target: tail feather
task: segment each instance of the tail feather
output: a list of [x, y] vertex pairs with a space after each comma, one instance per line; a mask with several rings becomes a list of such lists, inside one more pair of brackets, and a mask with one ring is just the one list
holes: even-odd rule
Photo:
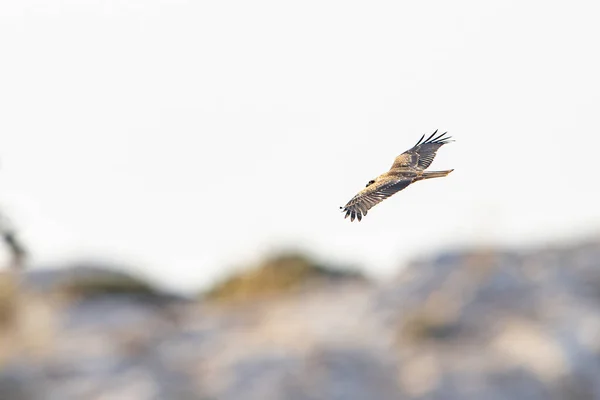
[[425, 172], [418, 178], [415, 180], [423, 180], [433, 178], [445, 177], [453, 171], [453, 169], [449, 170], [439, 171], [427, 171]]

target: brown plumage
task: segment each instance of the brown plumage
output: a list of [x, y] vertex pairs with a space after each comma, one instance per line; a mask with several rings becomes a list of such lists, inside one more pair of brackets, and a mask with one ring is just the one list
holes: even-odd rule
[[390, 170], [367, 183], [366, 187], [355, 195], [344, 207], [340, 207], [345, 214], [345, 218], [350, 216], [352, 222], [356, 218], [360, 221], [372, 207], [413, 183], [421, 180], [447, 176], [454, 169], [441, 171], [425, 171], [432, 163], [438, 149], [445, 144], [451, 142], [451, 137], [445, 137], [446, 132], [436, 137], [437, 129], [433, 134], [423, 141], [425, 135], [410, 149], [396, 157]]

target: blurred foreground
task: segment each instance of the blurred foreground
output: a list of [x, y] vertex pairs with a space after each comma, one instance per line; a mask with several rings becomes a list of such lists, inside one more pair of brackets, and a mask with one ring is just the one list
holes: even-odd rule
[[52, 271], [5, 270], [0, 278], [0, 400], [127, 399], [322, 400], [475, 399], [600, 399], [600, 239], [559, 248], [547, 248], [521, 252], [482, 250], [445, 253], [432, 258], [413, 262], [394, 279], [383, 284], [369, 282], [359, 274], [317, 265], [299, 255], [281, 255], [224, 282], [194, 300], [162, 293], [135, 278], [105, 268], [86, 265]]

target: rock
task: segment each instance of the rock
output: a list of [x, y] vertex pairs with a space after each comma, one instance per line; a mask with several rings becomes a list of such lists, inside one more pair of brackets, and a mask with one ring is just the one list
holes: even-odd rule
[[[0, 370], [0, 399], [153, 399], [317, 400], [478, 399], [600, 399], [600, 242], [589, 242], [568, 246], [521, 251], [469, 250], [452, 252], [416, 261], [402, 270], [397, 279], [375, 285], [352, 279], [330, 279], [259, 301], [247, 301], [231, 305], [200, 301], [146, 301], [147, 297], [129, 296], [117, 293], [71, 298], [57, 306], [50, 302], [46, 306], [53, 310], [53, 332], [42, 356], [24, 352], [23, 347], [16, 345]], [[42, 282], [54, 281], [46, 275]]]

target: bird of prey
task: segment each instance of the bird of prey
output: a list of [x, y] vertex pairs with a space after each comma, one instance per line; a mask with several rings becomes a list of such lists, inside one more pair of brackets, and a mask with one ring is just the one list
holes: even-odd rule
[[446, 132], [435, 137], [437, 130], [423, 141], [425, 135], [410, 149], [395, 158], [394, 162], [389, 171], [382, 174], [367, 183], [365, 188], [356, 194], [344, 207], [340, 207], [345, 214], [345, 218], [350, 216], [352, 222], [356, 217], [360, 222], [362, 217], [367, 215], [368, 210], [394, 194], [404, 189], [412, 183], [422, 180], [447, 176], [453, 169], [441, 171], [425, 171], [433, 161], [437, 151], [443, 145], [452, 141], [450, 136], [446, 137]]

